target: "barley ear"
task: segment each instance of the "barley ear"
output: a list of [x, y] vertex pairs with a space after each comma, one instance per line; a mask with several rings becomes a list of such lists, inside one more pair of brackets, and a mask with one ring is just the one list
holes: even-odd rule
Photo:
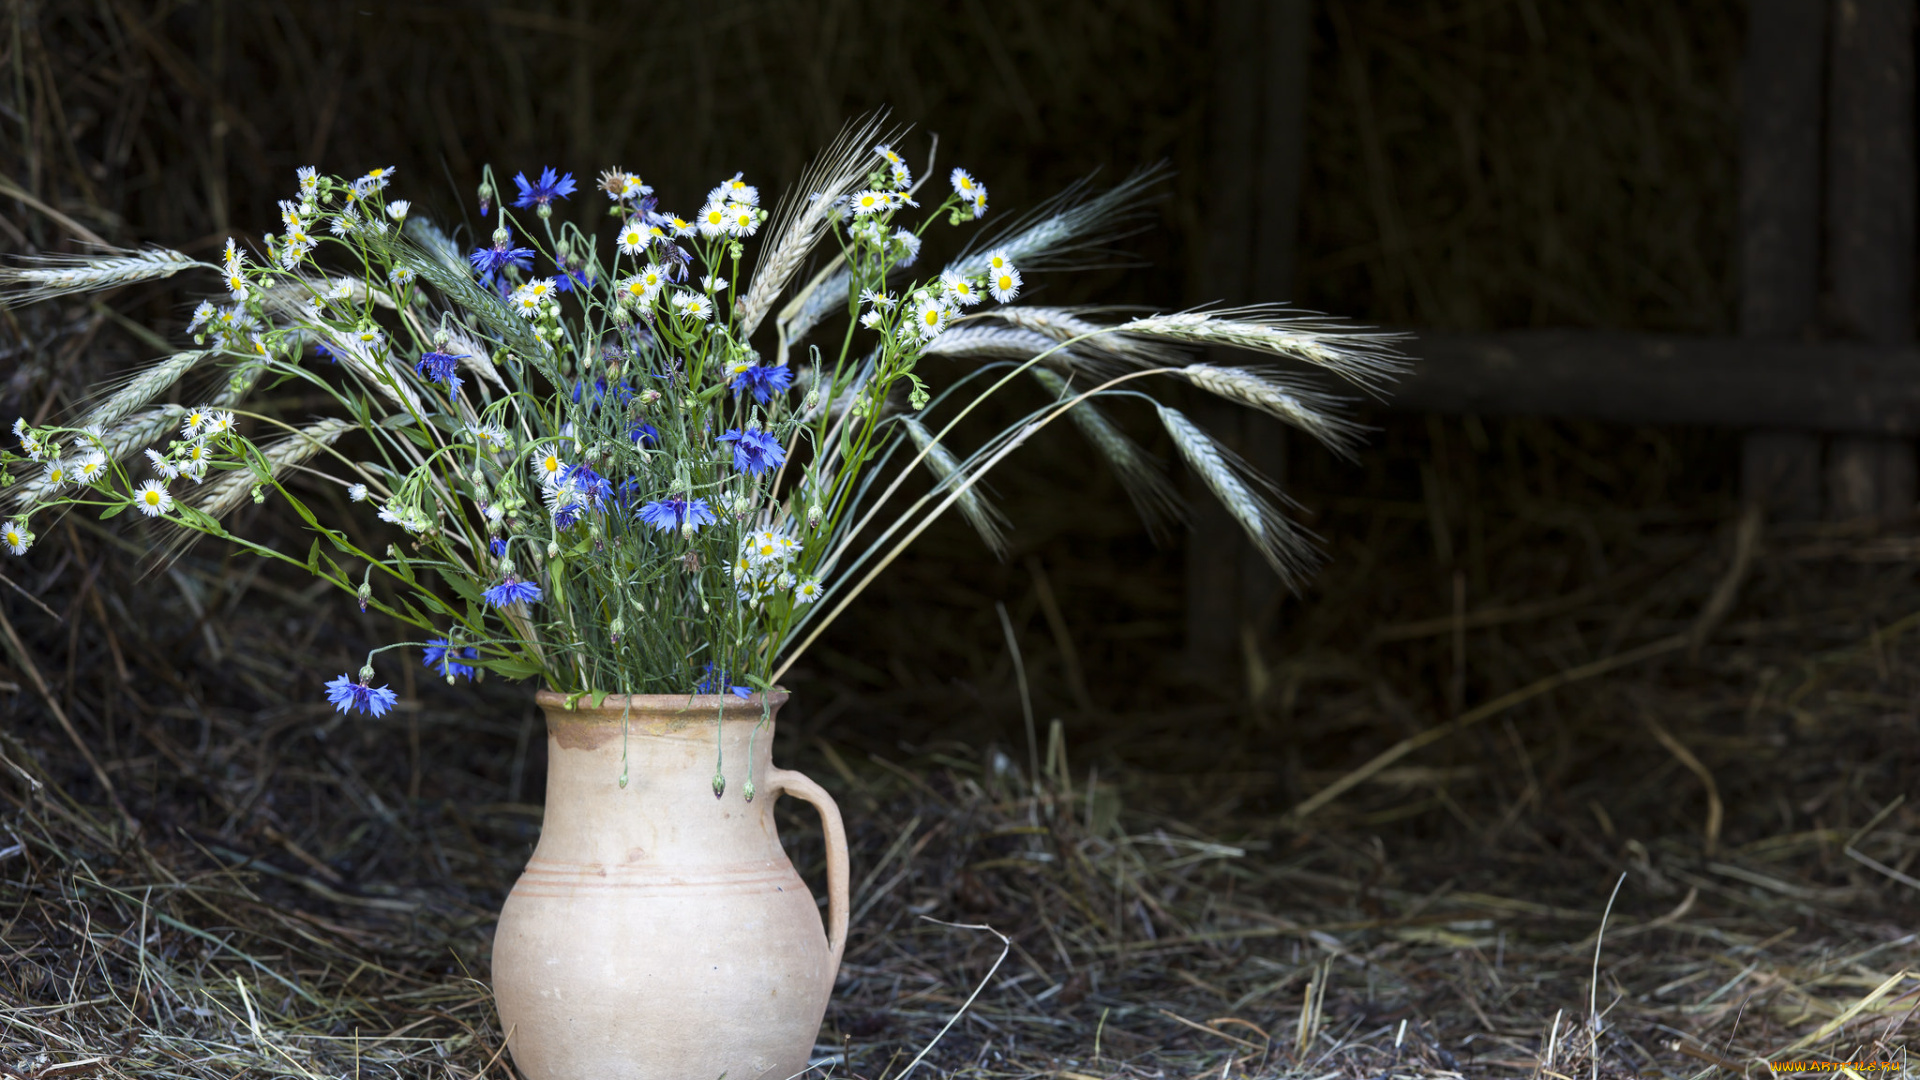
[[[925, 426], [913, 417], [903, 417], [902, 421], [916, 446], [925, 455], [923, 460], [936, 481], [936, 490], [951, 488], [969, 479], [954, 455], [935, 439]], [[956, 503], [962, 514], [996, 556], [1005, 559], [1008, 550], [1005, 538], [1005, 518], [982, 498], [977, 482], [960, 493]]]
[[1288, 588], [1297, 590], [1320, 559], [1311, 535], [1294, 524], [1267, 494], [1284, 499], [1270, 483], [1176, 410], [1157, 405], [1158, 413], [1181, 456], [1225, 507]]
[[[262, 452], [271, 473], [277, 480], [294, 467], [306, 461], [356, 426], [344, 420], [330, 418], [299, 430], [263, 448]], [[260, 481], [249, 468], [231, 472], [209, 485], [197, 508], [218, 520], [250, 499], [252, 487]]]
[[83, 428], [114, 424], [144, 406], [172, 386], [201, 360], [210, 354], [206, 351], [189, 351], [179, 353], [153, 364], [130, 377], [122, 387], [74, 422], [73, 426]]
[[1188, 383], [1226, 400], [1257, 409], [1303, 431], [1346, 460], [1356, 461], [1358, 448], [1369, 429], [1339, 414], [1346, 401], [1325, 393], [1296, 378], [1273, 372], [1193, 363], [1178, 372]]

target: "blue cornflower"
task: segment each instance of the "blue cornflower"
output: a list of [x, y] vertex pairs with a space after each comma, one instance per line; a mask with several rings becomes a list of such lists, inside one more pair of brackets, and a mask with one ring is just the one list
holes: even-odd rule
[[508, 548], [507, 542], [504, 538], [496, 537], [490, 540], [489, 545], [490, 554], [495, 558], [501, 558], [506, 555]]
[[572, 291], [576, 285], [583, 289], [590, 290], [594, 283], [591, 277], [583, 271], [564, 271], [553, 278], [556, 292], [564, 293]]
[[722, 443], [732, 443], [734, 452], [734, 467], [738, 471], [756, 475], [781, 465], [784, 460], [784, 450], [776, 439], [768, 432], [762, 429], [730, 429], [715, 441]]
[[536, 183], [529, 183], [523, 173], [517, 173], [513, 179], [520, 193], [513, 204], [519, 209], [535, 205], [549, 205], [554, 198], [564, 198], [573, 194], [577, 186], [571, 173], [559, 175], [553, 167], [546, 167]]
[[555, 529], [560, 532], [566, 532], [579, 522], [588, 508], [582, 503], [570, 501], [554, 510], [552, 516]]
[[577, 381], [573, 390], [572, 399], [575, 404], [582, 403], [583, 397], [588, 398], [587, 405], [590, 410], [598, 406], [610, 395], [617, 404], [626, 405], [632, 398], [632, 390], [623, 382], [616, 381], [610, 385], [604, 377], [598, 377], [590, 384], [583, 380]]
[[737, 393], [750, 390], [757, 402], [764, 404], [768, 402], [772, 393], [785, 391], [792, 382], [792, 371], [785, 364], [766, 366], [756, 364], [737, 368], [730, 387]]
[[338, 361], [334, 353], [324, 343], [318, 342], [314, 342], [314, 348], [318, 356], [325, 358], [331, 363], [337, 363]]
[[542, 591], [536, 583], [522, 580], [510, 573], [503, 582], [484, 591], [483, 597], [489, 604], [497, 609], [504, 609], [521, 602], [538, 602], [542, 597]]
[[449, 395], [457, 393], [461, 382], [456, 373], [459, 360], [470, 358], [464, 354], [457, 355], [434, 351], [424, 354], [416, 366], [420, 373], [431, 381], [441, 383], [447, 386]]
[[477, 659], [477, 648], [469, 646], [461, 650], [445, 639], [436, 638], [430, 640], [424, 650], [423, 666], [433, 669], [442, 676], [462, 676], [471, 681], [475, 673], [474, 667], [459, 661]]
[[677, 530], [690, 523], [696, 531], [703, 525], [713, 524], [717, 520], [705, 498], [695, 498], [690, 501], [676, 497], [668, 497], [645, 504], [635, 513], [642, 522], [662, 531], [671, 529]]
[[652, 425], [638, 421], [633, 421], [630, 425], [628, 434], [631, 440], [643, 449], [653, 449], [659, 447], [659, 431]]
[[714, 664], [710, 662], [706, 665], [704, 677], [695, 685], [694, 694], [711, 694], [717, 692], [716, 687], [724, 687], [736, 696], [743, 698], [751, 698], [752, 691], [749, 686], [729, 685], [728, 672], [721, 670], [716, 672]]
[[514, 247], [510, 239], [497, 240], [490, 246], [477, 249], [469, 254], [468, 258], [483, 285], [492, 285], [498, 272], [509, 267], [524, 270], [531, 269], [534, 252], [531, 248]]
[[326, 696], [339, 712], [346, 712], [350, 709], [359, 709], [377, 717], [384, 715], [397, 701], [397, 694], [385, 686], [376, 689], [369, 686], [370, 676], [364, 681], [355, 682], [349, 675], [344, 674], [326, 684]]

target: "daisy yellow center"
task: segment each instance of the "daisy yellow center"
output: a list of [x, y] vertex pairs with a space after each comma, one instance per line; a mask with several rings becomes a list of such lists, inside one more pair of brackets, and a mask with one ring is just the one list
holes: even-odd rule
[[151, 506], [158, 506], [161, 501], [161, 492], [156, 489], [150, 489], [143, 494], [144, 501]]

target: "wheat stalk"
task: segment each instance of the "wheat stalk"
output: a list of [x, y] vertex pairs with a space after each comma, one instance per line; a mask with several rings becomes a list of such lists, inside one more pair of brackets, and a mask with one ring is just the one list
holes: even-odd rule
[[[293, 467], [306, 461], [356, 425], [339, 419], [329, 418], [299, 430], [261, 449], [270, 473], [276, 480]], [[253, 485], [260, 482], [250, 468], [232, 472], [209, 486], [197, 508], [218, 520], [250, 498]]]
[[1330, 320], [1300, 315], [1276, 306], [1262, 305], [1244, 308], [1201, 310], [1133, 319], [1115, 328], [1123, 333], [1151, 338], [1229, 347], [1299, 360], [1327, 369], [1373, 394], [1382, 394], [1385, 384], [1409, 369], [1394, 347], [1405, 335], [1341, 330]]
[[206, 351], [189, 351], [176, 354], [152, 365], [131, 377], [121, 388], [74, 423], [75, 428], [104, 427], [115, 423], [145, 405], [176, 382], [210, 353]]
[[156, 248], [142, 251], [108, 248], [104, 254], [90, 255], [49, 254], [22, 257], [20, 265], [0, 267], [0, 301], [11, 305], [31, 303], [65, 295], [97, 291], [145, 281], [162, 279], [189, 268], [220, 269], [173, 250]]
[[[1084, 436], [1110, 463], [1130, 500], [1156, 540], [1165, 540], [1168, 524], [1185, 520], [1185, 505], [1155, 461], [1088, 400], [1069, 410], [1069, 417]], [[1050, 370], [1035, 367], [1029, 372], [1056, 400], [1070, 394], [1066, 381]]]
[[1255, 408], [1303, 430], [1347, 460], [1357, 460], [1357, 450], [1368, 429], [1337, 413], [1344, 400], [1289, 380], [1276, 373], [1193, 363], [1181, 369], [1179, 374], [1193, 385], [1225, 399]]
[[832, 221], [837, 202], [863, 183], [873, 156], [872, 145], [892, 139], [882, 135], [883, 110], [856, 127], [850, 123], [783, 199], [771, 222], [773, 241], [764, 247], [751, 284], [740, 303], [739, 322], [741, 337], [750, 336]]
[[[1007, 550], [1004, 534], [1004, 518], [979, 495], [976, 486], [967, 486], [960, 491], [957, 505], [962, 514], [997, 557], [1004, 558]], [[960, 482], [961, 466], [956, 459], [918, 420], [911, 417], [903, 417], [902, 421], [916, 446], [922, 453], [928, 469], [934, 475], [938, 486], [952, 486]]]
[[1297, 586], [1319, 561], [1310, 537], [1293, 524], [1277, 506], [1257, 492], [1242, 475], [1252, 476], [1261, 487], [1271, 486], [1177, 410], [1155, 404], [1161, 420], [1183, 458], [1221, 502], [1289, 589]]

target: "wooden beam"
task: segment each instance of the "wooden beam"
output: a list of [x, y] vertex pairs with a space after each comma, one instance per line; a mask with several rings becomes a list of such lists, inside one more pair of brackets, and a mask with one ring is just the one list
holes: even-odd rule
[[1545, 330], [1473, 335], [1419, 334], [1406, 350], [1414, 359], [1414, 372], [1395, 386], [1386, 406], [1395, 410], [1490, 414], [1527, 414], [1588, 418], [1627, 424], [1690, 425], [1794, 429], [1840, 434], [1907, 436], [1920, 435], [1920, 348], [1848, 342], [1816, 343], [1584, 331]]

